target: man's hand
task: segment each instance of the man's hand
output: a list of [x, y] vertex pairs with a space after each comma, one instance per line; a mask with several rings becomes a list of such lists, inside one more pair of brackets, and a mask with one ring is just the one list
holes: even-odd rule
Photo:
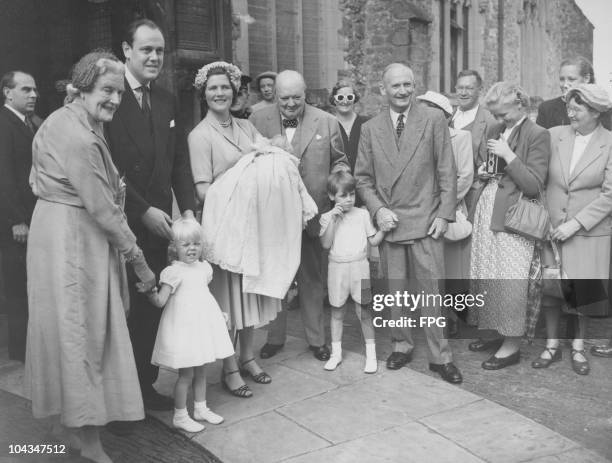
[[376, 221], [380, 230], [387, 232], [397, 227], [399, 220], [396, 214], [389, 209], [384, 207], [377, 210], [375, 215]]
[[19, 243], [26, 244], [29, 231], [28, 224], [22, 223], [18, 224], [12, 226], [13, 239]]
[[148, 230], [163, 238], [170, 240], [172, 239], [171, 227], [172, 221], [170, 217], [163, 211], [155, 207], [151, 206], [147, 210], [142, 216], [142, 221]]
[[554, 240], [564, 241], [570, 238], [578, 232], [582, 226], [576, 219], [572, 219], [560, 225], [551, 233], [551, 238]]
[[446, 231], [448, 227], [448, 223], [446, 219], [440, 218], [435, 218], [433, 222], [428, 231], [428, 235], [430, 235], [433, 239], [437, 239], [442, 236], [443, 236]]

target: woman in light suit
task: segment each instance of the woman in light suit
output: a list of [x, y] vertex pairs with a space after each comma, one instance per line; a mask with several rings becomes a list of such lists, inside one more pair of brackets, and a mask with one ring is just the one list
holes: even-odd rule
[[[544, 295], [542, 302], [547, 328], [547, 338], [546, 348], [532, 364], [533, 368], [546, 368], [553, 362], [561, 360], [558, 326], [561, 310], [578, 314], [575, 338], [572, 343], [571, 358], [573, 370], [582, 376], [589, 373], [589, 364], [584, 351], [584, 337], [586, 325], [586, 315], [605, 315], [607, 310], [607, 297], [599, 280], [607, 280], [609, 276], [612, 219], [612, 134], [601, 125], [601, 114], [612, 108], [612, 104], [605, 90], [593, 84], [580, 84], [567, 92], [567, 109], [570, 125], [550, 128], [552, 151], [546, 193], [546, 201], [552, 224], [551, 238], [558, 242], [563, 270], [572, 282], [572, 293], [564, 300]], [[542, 257], [544, 265], [554, 262], [551, 247], [547, 246]]]

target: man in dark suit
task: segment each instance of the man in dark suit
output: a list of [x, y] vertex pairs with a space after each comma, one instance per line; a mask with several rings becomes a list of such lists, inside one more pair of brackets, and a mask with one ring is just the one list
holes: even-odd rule
[[[414, 78], [412, 70], [404, 64], [392, 63], [384, 69], [380, 88], [389, 105], [389, 109], [383, 111], [362, 126], [355, 172], [358, 193], [380, 229], [388, 232], [380, 246], [381, 267], [384, 277], [389, 281], [389, 293], [408, 291], [414, 294], [439, 294], [438, 280], [444, 279], [443, 237], [449, 222], [455, 220], [457, 172], [451, 147], [449, 130], [443, 115], [438, 110], [413, 104]], [[462, 380], [460, 372], [452, 362], [452, 354], [440, 324], [423, 326], [429, 348], [430, 369], [440, 374], [445, 381], [459, 384]], [[414, 344], [410, 326], [391, 328], [393, 351], [387, 360], [387, 369], [399, 369], [410, 361]], [[441, 307], [434, 302], [421, 307], [421, 316], [441, 317]], [[409, 307], [394, 306], [390, 308], [393, 320], [399, 322], [411, 312]]]
[[[262, 135], [269, 138], [281, 134], [287, 137], [293, 148], [293, 154], [300, 159], [299, 170], [307, 190], [316, 203], [320, 213], [330, 208], [327, 190], [327, 178], [331, 172], [349, 169], [337, 121], [334, 117], [305, 103], [306, 86], [303, 77], [297, 71], [282, 71], [276, 78], [277, 104], [261, 109], [253, 114], [250, 119]], [[319, 214], [308, 223], [302, 238], [301, 261], [297, 274], [299, 304], [307, 341], [315, 357], [320, 360], [328, 360], [330, 354], [325, 342], [323, 315], [324, 284], [322, 278], [323, 250], [319, 240]], [[286, 313], [284, 309], [269, 326], [267, 343], [262, 347], [260, 354], [262, 358], [268, 358], [276, 354], [283, 346], [286, 338]]]
[[[161, 71], [164, 54], [164, 38], [158, 26], [150, 20], [143, 19], [132, 23], [128, 28], [125, 40], [122, 45], [126, 61], [126, 73], [125, 92], [121, 103], [112, 121], [107, 128], [107, 137], [114, 161], [127, 183], [125, 210], [130, 227], [136, 235], [147, 262], [158, 278], [161, 271], [167, 264], [167, 250], [171, 236], [172, 190], [184, 216], [192, 216], [195, 208], [194, 192], [188, 153], [177, 145], [175, 122], [174, 98], [169, 92], [153, 83]], [[153, 387], [158, 375], [158, 367], [151, 365], [151, 357], [161, 314], [161, 310], [152, 305], [144, 295], [137, 292], [133, 283], [138, 280], [131, 274], [131, 304], [128, 322], [145, 408], [157, 410], [170, 410], [173, 406], [172, 400], [159, 394]]]
[[32, 76], [20, 71], [13, 71], [3, 75], [0, 85], [5, 104], [0, 110], [0, 253], [8, 315], [9, 357], [24, 362], [28, 314], [26, 275], [26, 247], [30, 221], [36, 200], [29, 185], [29, 176], [32, 164], [32, 141], [37, 125], [32, 120], [38, 94], [35, 82]]

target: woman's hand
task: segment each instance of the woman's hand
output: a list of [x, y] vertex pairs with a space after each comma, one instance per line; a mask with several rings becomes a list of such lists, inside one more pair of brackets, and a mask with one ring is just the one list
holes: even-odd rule
[[555, 228], [551, 234], [551, 238], [554, 240], [564, 241], [570, 238], [578, 232], [582, 227], [580, 223], [576, 219], [572, 219], [562, 224]]
[[497, 156], [502, 158], [508, 165], [516, 156], [509, 146], [505, 140], [501, 139], [489, 139], [487, 142], [487, 148], [489, 152]]

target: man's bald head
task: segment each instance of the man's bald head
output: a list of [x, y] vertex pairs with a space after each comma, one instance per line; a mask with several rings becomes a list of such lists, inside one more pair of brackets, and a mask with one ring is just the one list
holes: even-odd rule
[[400, 70], [409, 72], [409, 73], [414, 83], [414, 74], [411, 68], [405, 64], [396, 62], [397, 63], [392, 63], [386, 66], [383, 71], [382, 76], [383, 83], [388, 73], [392, 71], [398, 71]]
[[305, 104], [305, 97], [306, 85], [303, 76], [296, 71], [290, 70], [286, 70], [279, 73], [276, 79], [276, 92], [279, 110], [283, 117], [290, 119], [295, 119], [301, 116], [304, 110]]
[[380, 86], [381, 94], [385, 96], [390, 107], [394, 112], [401, 113], [405, 112], [410, 106], [415, 87], [414, 84], [414, 75], [412, 71], [407, 65], [400, 63], [392, 63], [384, 69]]

